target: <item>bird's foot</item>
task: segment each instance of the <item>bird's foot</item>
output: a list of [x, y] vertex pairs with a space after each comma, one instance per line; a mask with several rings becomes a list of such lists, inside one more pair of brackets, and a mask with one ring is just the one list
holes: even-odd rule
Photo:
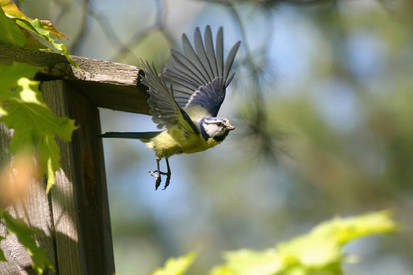
[[164, 190], [169, 186], [171, 175], [170, 173], [166, 173], [167, 178], [163, 189], [161, 190]]
[[156, 191], [159, 187], [161, 183], [161, 175], [166, 175], [167, 177], [165, 185], [163, 189], [164, 191], [169, 184], [170, 180], [170, 174], [157, 170], [154, 171], [149, 171], [150, 175], [154, 177], [155, 177], [156, 181], [155, 182], [155, 189]]
[[155, 190], [157, 190], [161, 183], [161, 177], [159, 172], [157, 171], [149, 171], [149, 172], [151, 176], [155, 177], [156, 181], [155, 182]]
[[149, 171], [150, 175], [154, 177], [156, 179], [155, 184], [155, 189], [156, 191], [159, 187], [161, 183], [161, 175], [166, 175], [167, 177], [165, 184], [162, 190], [164, 190], [169, 186], [170, 182], [171, 174], [169, 173], [164, 172], [157, 170], [153, 171]]
[[157, 175], [166, 175], [166, 176], [170, 175], [166, 172], [159, 171], [157, 170], [153, 170], [155, 171], [150, 171], [148, 172], [152, 175], [150, 176], [157, 177], [159, 176]]

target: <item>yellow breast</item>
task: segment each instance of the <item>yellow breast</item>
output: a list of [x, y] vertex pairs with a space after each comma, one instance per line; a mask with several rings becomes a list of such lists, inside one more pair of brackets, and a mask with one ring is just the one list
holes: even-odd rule
[[186, 153], [193, 153], [203, 151], [215, 146], [220, 143], [211, 138], [206, 140], [200, 135], [192, 134], [194, 135], [185, 135], [177, 129], [170, 129], [163, 132], [157, 136], [147, 143], [147, 146], [155, 151], [158, 158], [169, 157], [175, 154]]
[[186, 153], [193, 153], [203, 151], [215, 146], [219, 144], [220, 142], [215, 141], [213, 138], [208, 138], [210, 139], [206, 140], [200, 135], [199, 135], [196, 140], [197, 141], [192, 144], [188, 144], [188, 146], [183, 147], [183, 152]]

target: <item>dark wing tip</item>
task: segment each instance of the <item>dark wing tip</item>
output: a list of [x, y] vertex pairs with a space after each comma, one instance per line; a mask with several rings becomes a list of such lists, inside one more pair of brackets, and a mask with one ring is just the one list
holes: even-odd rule
[[235, 54], [236, 54], [241, 44], [241, 40], [240, 40], [236, 42], [231, 49], [231, 52], [234, 48]]
[[238, 41], [231, 49], [227, 57], [227, 59], [225, 63], [224, 76], [224, 80], [226, 81], [229, 75], [229, 73], [233, 64], [236, 54], [240, 46], [241, 42], [242, 41]]
[[231, 74], [227, 79], [224, 86], [226, 89], [232, 81], [235, 75], [235, 72], [232, 72]]
[[212, 33], [210, 25], [207, 25], [205, 28], [204, 32], [204, 36], [206, 36], [208, 32], [208, 36], [209, 35], [212, 36]]
[[190, 46], [190, 42], [189, 39], [185, 33], [183, 33], [181, 37], [182, 43], [184, 45], [189, 44]]
[[202, 37], [201, 32], [199, 28], [200, 27], [196, 27], [195, 31], [194, 32], [194, 40], [197, 39], [201, 38], [202, 41]]

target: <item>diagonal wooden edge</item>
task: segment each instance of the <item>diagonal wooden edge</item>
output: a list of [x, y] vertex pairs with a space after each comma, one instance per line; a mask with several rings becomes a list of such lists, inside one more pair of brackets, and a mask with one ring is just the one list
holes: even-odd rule
[[131, 65], [93, 59], [82, 57], [72, 56], [81, 69], [80, 71], [72, 66], [63, 55], [52, 52], [27, 49], [6, 45], [0, 43], [0, 63], [6, 64], [10, 64], [14, 62], [20, 62], [41, 67], [41, 70], [37, 78], [43, 81], [60, 79], [66, 80], [75, 87], [77, 91], [84, 93], [97, 107], [101, 107], [130, 112], [149, 114], [149, 108], [146, 101], [147, 97], [144, 86], [139, 83], [138, 75], [142, 73], [140, 69]]

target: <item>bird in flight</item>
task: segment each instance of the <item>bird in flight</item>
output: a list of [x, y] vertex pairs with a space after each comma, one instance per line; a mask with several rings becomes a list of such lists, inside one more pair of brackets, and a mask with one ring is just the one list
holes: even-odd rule
[[[147, 132], [106, 132], [101, 136], [107, 138], [120, 138], [139, 139], [155, 152], [157, 169], [149, 172], [155, 179], [155, 190], [161, 185], [161, 175], [167, 176], [163, 189], [167, 188], [170, 182], [171, 171], [168, 159], [175, 154], [200, 152], [208, 149], [222, 142], [227, 136], [229, 132], [235, 129], [226, 118], [216, 117], [225, 97], [226, 89], [234, 77], [234, 72], [230, 73], [236, 54], [240, 45], [240, 40], [231, 49], [224, 63], [224, 55], [223, 30], [221, 26], [217, 33], [214, 47], [211, 28], [207, 26], [202, 37], [200, 29], [196, 28], [194, 34], [194, 47], [184, 33], [182, 36], [183, 52], [172, 49], [171, 56], [162, 73], [159, 74], [153, 64], [143, 61], [141, 65], [145, 75], [141, 78], [142, 83], [148, 87], [148, 102], [152, 119], [159, 129], [167, 128], [161, 131]], [[167, 171], [163, 173], [160, 169], [160, 161], [163, 157], [166, 161]]]

